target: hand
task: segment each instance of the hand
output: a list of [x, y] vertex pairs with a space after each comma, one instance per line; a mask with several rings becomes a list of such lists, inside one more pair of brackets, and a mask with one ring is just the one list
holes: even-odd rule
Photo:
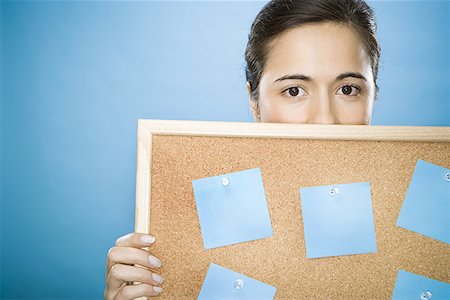
[[[120, 299], [132, 299], [144, 296], [157, 296], [163, 291], [159, 285], [163, 282], [163, 278], [159, 275], [148, 270], [161, 267], [161, 261], [147, 251], [141, 248], [150, 246], [156, 239], [152, 236], [140, 233], [130, 233], [117, 239], [114, 247], [110, 248], [107, 255], [106, 280], [106, 285], [104, 293], [105, 300]], [[135, 264], [141, 266], [134, 266]]]

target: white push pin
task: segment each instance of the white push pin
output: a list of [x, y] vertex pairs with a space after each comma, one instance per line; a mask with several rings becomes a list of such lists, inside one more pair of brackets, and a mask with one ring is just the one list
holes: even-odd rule
[[421, 295], [421, 299], [424, 300], [428, 300], [432, 298], [432, 294], [431, 292], [427, 290], [428, 291], [423, 292]]
[[445, 175], [445, 179], [448, 181], [450, 181], [450, 173], [446, 173]]
[[234, 284], [235, 289], [242, 289], [244, 284], [244, 282], [240, 279], [238, 279]]
[[229, 179], [227, 177], [223, 177], [225, 178], [222, 178], [222, 185], [224, 186], [228, 186], [230, 183]]
[[339, 193], [339, 188], [337, 187], [332, 187], [329, 192], [331, 196], [332, 195], [333, 196]]

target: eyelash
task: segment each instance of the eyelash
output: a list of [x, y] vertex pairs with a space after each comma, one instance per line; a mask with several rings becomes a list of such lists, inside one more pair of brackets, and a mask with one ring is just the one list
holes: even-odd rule
[[296, 98], [300, 96], [292, 96], [286, 93], [291, 89], [293, 88], [297, 88], [303, 90], [306, 94], [306, 90], [302, 87], [298, 85], [293, 85], [295, 86], [291, 86], [287, 88], [282, 91], [282, 94], [290, 98]]
[[[350, 95], [340, 94], [338, 95], [351, 96], [358, 96], [361, 92], [362, 89], [359, 87], [355, 85], [351, 84], [346, 84], [340, 87], [339, 87], [338, 91], [342, 89], [343, 87], [348, 86], [349, 86], [357, 90], [357, 91], [356, 95]], [[293, 88], [297, 88], [301, 89], [306, 92], [304, 88], [298, 85], [297, 85], [286, 88], [282, 92], [282, 94], [290, 98], [295, 98], [298, 96], [293, 96], [286, 94], [289, 90]]]
[[338, 89], [338, 91], [342, 89], [343, 87], [348, 86], [349, 86], [357, 90], [357, 94], [355, 95], [349, 95], [341, 94], [339, 95], [350, 96], [358, 96], [361, 92], [361, 88], [355, 85], [351, 84], [346, 84], [342, 86]]

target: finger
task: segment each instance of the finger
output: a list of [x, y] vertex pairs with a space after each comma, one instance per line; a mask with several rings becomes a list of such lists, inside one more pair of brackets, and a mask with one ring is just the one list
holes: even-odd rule
[[[112, 300], [116, 298], [116, 296], [120, 290], [120, 288], [118, 289], [114, 289], [114, 290], [108, 287], [108, 284], [106, 284], [104, 292], [104, 300]], [[128, 285], [126, 284], [128, 283], [124, 282], [121, 287]]]
[[137, 285], [132, 285], [124, 286], [119, 292], [116, 297], [116, 299], [120, 300], [125, 299], [134, 299], [139, 297], [148, 296], [155, 296], [159, 295], [162, 291], [162, 287], [153, 286], [146, 284], [139, 284]]
[[123, 284], [125, 282], [139, 282], [148, 284], [153, 285], [158, 285], [162, 283], [164, 279], [160, 275], [153, 273], [147, 269], [139, 267], [126, 265], [122, 264], [116, 264], [112, 266], [110, 271], [107, 276], [106, 284], [108, 289], [115, 290], [119, 289]]
[[115, 245], [117, 246], [128, 247], [140, 248], [147, 247], [155, 242], [155, 237], [151, 235], [140, 233], [136, 233], [134, 232], [118, 238], [116, 241]]
[[140, 249], [129, 247], [117, 247], [117, 246], [109, 249], [107, 257], [107, 273], [113, 265], [118, 263], [131, 265], [136, 264], [149, 268], [159, 268], [162, 263], [156, 256], [150, 255], [148, 251]]

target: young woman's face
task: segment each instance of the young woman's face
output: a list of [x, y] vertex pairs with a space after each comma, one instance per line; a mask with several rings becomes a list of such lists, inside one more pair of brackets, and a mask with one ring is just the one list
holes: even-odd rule
[[308, 123], [323, 124], [369, 124], [371, 120], [375, 91], [375, 86], [370, 62], [363, 45], [356, 34], [348, 26], [332, 23], [320, 23], [302, 26], [287, 30], [275, 38], [269, 46], [269, 54], [260, 81], [258, 102], [250, 98], [251, 108], [256, 121], [263, 122]]

